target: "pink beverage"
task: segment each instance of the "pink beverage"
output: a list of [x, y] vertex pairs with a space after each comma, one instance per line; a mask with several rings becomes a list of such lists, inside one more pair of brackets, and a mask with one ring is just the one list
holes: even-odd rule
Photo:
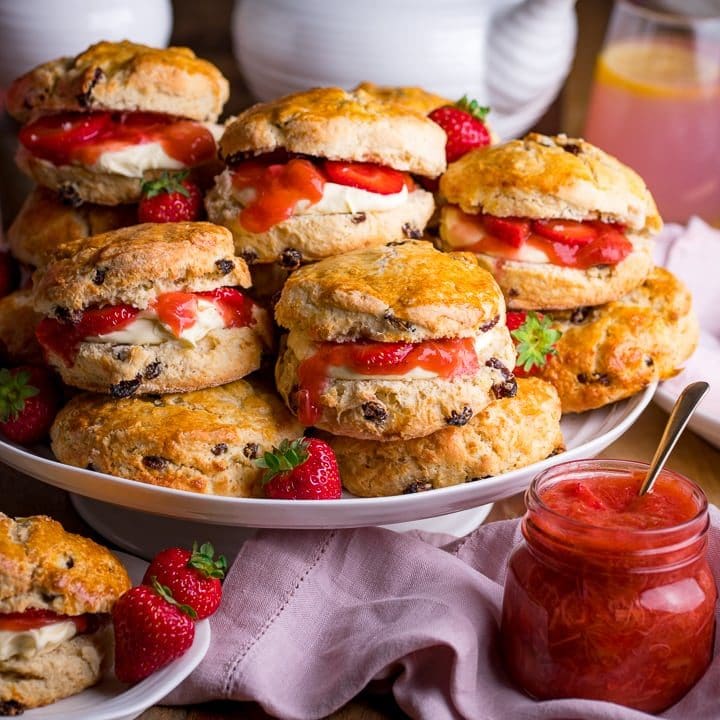
[[685, 223], [691, 215], [699, 215], [709, 222], [720, 222], [720, 64], [718, 48], [701, 48], [688, 42], [661, 38], [625, 40], [608, 45], [598, 59], [593, 90], [585, 128], [585, 137], [637, 171], [647, 183], [665, 221]]

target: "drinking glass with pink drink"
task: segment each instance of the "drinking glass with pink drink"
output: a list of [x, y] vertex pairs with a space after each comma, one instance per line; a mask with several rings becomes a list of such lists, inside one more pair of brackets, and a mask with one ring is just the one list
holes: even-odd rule
[[[603, 50], [598, 59], [584, 137], [614, 155], [633, 168], [645, 179], [666, 221], [685, 222], [694, 213], [711, 222], [720, 222], [720, 5], [710, 0], [689, 2], [618, 0], [613, 11]], [[668, 12], [668, 5], [686, 12], [695, 11], [695, 15]]]

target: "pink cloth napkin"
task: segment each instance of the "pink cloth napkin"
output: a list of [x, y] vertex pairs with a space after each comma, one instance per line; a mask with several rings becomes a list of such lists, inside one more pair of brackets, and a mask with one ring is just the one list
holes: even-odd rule
[[665, 227], [656, 242], [655, 261], [670, 270], [688, 286], [693, 296], [693, 305], [701, 325], [701, 335], [698, 349], [686, 364], [683, 373], [664, 383], [666, 388], [677, 396], [688, 383], [698, 380], [707, 380], [710, 384], [710, 390], [700, 407], [700, 412], [720, 420], [720, 311], [720, 283], [717, 278], [720, 267], [720, 230], [713, 228], [699, 218], [693, 217], [686, 226], [670, 225]]
[[[223, 604], [212, 620], [212, 642], [208, 655], [192, 675], [164, 702], [179, 704], [217, 699], [256, 700], [273, 716], [290, 719], [321, 718], [339, 708], [375, 679], [389, 682], [399, 706], [411, 717], [420, 719], [525, 720], [643, 720], [653, 716], [608, 703], [572, 699], [536, 702], [516, 690], [506, 678], [498, 652], [498, 628], [507, 558], [520, 537], [518, 520], [491, 523], [441, 549], [414, 536], [377, 528], [328, 531], [263, 531], [243, 546], [226, 580]], [[690, 693], [661, 717], [677, 720], [717, 720], [720, 716], [720, 661], [717, 655], [710, 669]], [[714, 506], [711, 510], [710, 557], [717, 578], [720, 573], [720, 513]]]

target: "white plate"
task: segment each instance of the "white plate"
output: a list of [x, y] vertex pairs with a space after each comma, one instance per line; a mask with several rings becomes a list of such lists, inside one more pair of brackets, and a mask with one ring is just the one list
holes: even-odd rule
[[[21, 716], [28, 720], [77, 720], [81, 717], [96, 720], [129, 720], [137, 717], [145, 710], [160, 701], [194, 670], [206, 654], [210, 643], [210, 628], [208, 619], [196, 623], [193, 644], [185, 654], [138, 684], [129, 687], [121, 683], [110, 673], [97, 685], [79, 694], [44, 707], [27, 711]], [[120, 552], [115, 552], [125, 566], [134, 585], [140, 584], [148, 564], [139, 558]]]
[[[669, 412], [672, 408], [679, 394], [686, 385], [699, 380], [708, 380], [717, 375], [720, 364], [720, 342], [703, 333], [701, 337], [700, 345], [687, 363], [683, 371], [672, 379], [659, 384], [654, 400], [660, 407]], [[720, 449], [720, 385], [711, 381], [709, 393], [703, 400], [689, 421], [689, 427], [699, 435]]]
[[0, 441], [0, 460], [29, 475], [71, 492], [124, 507], [165, 516], [230, 526], [298, 529], [355, 527], [405, 522], [457, 512], [499, 500], [523, 490], [537, 472], [559, 462], [596, 455], [623, 434], [635, 421], [650, 401], [657, 387], [653, 384], [633, 398], [586, 413], [565, 416], [561, 423], [567, 451], [524, 468], [482, 480], [420, 493], [376, 498], [361, 498], [346, 494], [339, 500], [304, 501], [236, 498], [199, 494], [145, 484], [62, 464], [5, 441]]

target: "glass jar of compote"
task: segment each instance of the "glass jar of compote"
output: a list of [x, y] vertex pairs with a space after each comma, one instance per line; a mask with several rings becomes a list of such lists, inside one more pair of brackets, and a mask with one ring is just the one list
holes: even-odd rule
[[511, 554], [504, 594], [501, 635], [506, 666], [513, 679], [527, 694], [539, 699], [573, 697], [610, 701], [649, 712], [659, 712], [675, 703], [698, 681], [711, 661], [715, 627], [716, 586], [706, 558], [708, 519], [707, 499], [701, 489], [689, 479], [665, 469], [650, 493], [640, 497], [637, 493], [648, 467], [641, 463], [612, 460], [591, 460], [558, 464], [535, 478], [526, 494], [527, 512], [522, 522], [524, 540]]

